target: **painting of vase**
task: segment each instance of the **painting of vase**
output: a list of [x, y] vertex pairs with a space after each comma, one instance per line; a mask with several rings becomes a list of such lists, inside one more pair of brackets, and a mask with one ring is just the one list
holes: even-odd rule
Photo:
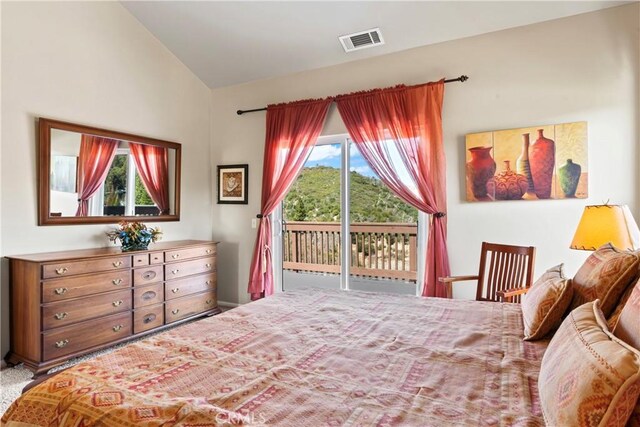
[[470, 182], [473, 195], [477, 200], [482, 200], [488, 197], [487, 190], [487, 182], [493, 177], [496, 170], [496, 164], [491, 156], [490, 151], [494, 148], [490, 146], [484, 147], [476, 147], [468, 148], [472, 159], [466, 164], [467, 172], [467, 178]]
[[[587, 122], [574, 122], [570, 123], [535, 126], [521, 128], [474, 133], [466, 135], [466, 200], [471, 201], [579, 199], [587, 198], [588, 192]], [[489, 166], [479, 167], [482, 162], [476, 158], [490, 156], [494, 166], [493, 171]], [[480, 188], [484, 175], [480, 180], [478, 170], [491, 175], [485, 182], [488, 187], [486, 191]], [[511, 178], [508, 182], [517, 181], [518, 185], [505, 187], [505, 177]], [[511, 164], [511, 168], [501, 166], [498, 175], [495, 170], [495, 164], [502, 165]], [[520, 195], [521, 189], [526, 187], [524, 194]], [[505, 188], [512, 190], [504, 193]], [[482, 160], [488, 165], [488, 160]]]

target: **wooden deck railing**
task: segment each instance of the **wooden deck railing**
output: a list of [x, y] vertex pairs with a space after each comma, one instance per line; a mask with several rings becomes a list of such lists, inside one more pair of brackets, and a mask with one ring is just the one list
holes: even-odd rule
[[[350, 257], [351, 261], [350, 274], [360, 276], [415, 281], [417, 269], [417, 225], [402, 223], [355, 223], [350, 225]], [[340, 273], [341, 257], [342, 252], [340, 223], [322, 222], [287, 222], [284, 234], [284, 270], [333, 273]]]

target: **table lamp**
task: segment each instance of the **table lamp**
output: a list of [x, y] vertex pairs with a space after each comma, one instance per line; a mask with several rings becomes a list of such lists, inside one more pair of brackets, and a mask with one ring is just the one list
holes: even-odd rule
[[601, 246], [605, 244], [610, 243], [617, 248], [623, 250], [637, 250], [640, 246], [640, 231], [627, 205], [598, 205], [586, 206], [570, 246], [571, 249], [594, 251]]

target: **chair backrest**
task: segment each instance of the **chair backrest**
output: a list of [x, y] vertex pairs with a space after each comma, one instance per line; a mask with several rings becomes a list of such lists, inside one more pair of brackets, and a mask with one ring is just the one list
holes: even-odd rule
[[[533, 282], [533, 276], [535, 253], [535, 247], [516, 246], [483, 242], [481, 252], [480, 266], [476, 300], [483, 301], [501, 301], [496, 292], [512, 288], [523, 287], [530, 287]], [[521, 298], [519, 294], [507, 302], [520, 302]]]

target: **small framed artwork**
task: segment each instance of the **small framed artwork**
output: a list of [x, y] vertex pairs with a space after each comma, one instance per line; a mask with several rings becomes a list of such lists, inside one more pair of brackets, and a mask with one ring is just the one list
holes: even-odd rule
[[248, 164], [242, 164], [240, 165], [220, 165], [217, 167], [218, 173], [218, 204], [248, 204]]

